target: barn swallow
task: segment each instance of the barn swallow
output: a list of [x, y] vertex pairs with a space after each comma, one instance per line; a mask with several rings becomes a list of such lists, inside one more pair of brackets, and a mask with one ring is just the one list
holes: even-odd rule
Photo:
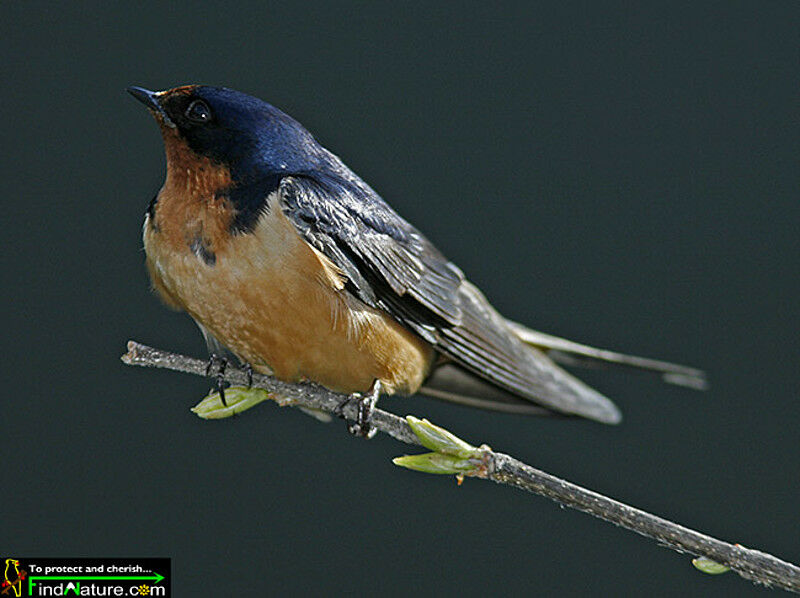
[[154, 289], [169, 306], [187, 311], [202, 330], [213, 357], [228, 351], [254, 370], [292, 382], [310, 380], [338, 392], [360, 396], [359, 421], [354, 431], [367, 434], [369, 409], [380, 393], [409, 395], [417, 392], [462, 404], [506, 412], [579, 416], [612, 425], [622, 416], [614, 403], [555, 364], [612, 363], [656, 372], [669, 382], [702, 388], [705, 379], [702, 371], [679, 365], [606, 351], [537, 332], [501, 317], [475, 285], [416, 228], [398, 215], [377, 193], [290, 116], [260, 99], [227, 88], [189, 85], [156, 92], [133, 86], [127, 90], [150, 110], [160, 128], [166, 152], [166, 181], [147, 209], [143, 233], [146, 262]]

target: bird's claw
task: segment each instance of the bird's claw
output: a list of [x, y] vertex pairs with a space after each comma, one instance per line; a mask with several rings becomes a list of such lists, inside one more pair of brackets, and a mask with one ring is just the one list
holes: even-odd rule
[[[228, 384], [225, 380], [225, 373], [228, 363], [227, 359], [214, 353], [210, 355], [206, 370], [206, 377], [211, 377], [212, 371], [215, 366], [217, 367], [217, 371], [214, 376], [215, 382], [214, 390], [218, 392], [222, 404], [227, 407], [227, 403], [225, 397], [225, 388]], [[252, 378], [252, 371], [250, 374]]]
[[367, 393], [352, 393], [348, 398], [341, 401], [333, 412], [338, 417], [344, 419], [344, 408], [352, 402], [357, 402], [357, 414], [356, 421], [348, 424], [347, 429], [351, 434], [368, 439], [372, 438], [378, 430], [370, 425], [370, 420], [381, 391], [381, 386], [380, 381], [376, 379]]

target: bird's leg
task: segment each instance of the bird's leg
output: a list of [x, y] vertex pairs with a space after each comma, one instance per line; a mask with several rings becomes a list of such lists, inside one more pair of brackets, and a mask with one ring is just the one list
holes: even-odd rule
[[227, 403], [225, 399], [225, 388], [226, 384], [225, 377], [225, 372], [227, 367], [228, 361], [227, 359], [213, 352], [209, 357], [209, 361], [205, 372], [207, 377], [211, 377], [211, 372], [215, 365], [218, 367], [215, 377], [215, 390], [219, 393], [222, 404], [227, 407]]
[[334, 411], [334, 414], [341, 418], [344, 418], [344, 407], [353, 401], [357, 401], [357, 417], [355, 422], [348, 425], [348, 431], [352, 434], [369, 439], [373, 437], [377, 431], [376, 429], [371, 427], [369, 422], [376, 404], [380, 395], [382, 386], [380, 380], [375, 379], [369, 390], [365, 394], [359, 393], [353, 393], [346, 399], [341, 402]]

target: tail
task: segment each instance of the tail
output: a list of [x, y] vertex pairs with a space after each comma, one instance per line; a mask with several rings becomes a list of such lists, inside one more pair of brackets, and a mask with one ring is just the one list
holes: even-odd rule
[[704, 371], [686, 366], [658, 360], [628, 355], [585, 345], [529, 329], [516, 322], [507, 320], [507, 324], [522, 341], [543, 351], [554, 361], [566, 365], [588, 367], [607, 367], [620, 366], [652, 372], [660, 375], [664, 382], [697, 390], [706, 390], [709, 385]]
[[487, 381], [472, 373], [455, 363], [446, 362], [435, 366], [431, 374], [422, 387], [419, 392], [424, 395], [470, 407], [515, 414], [560, 417], [566, 417], [566, 415], [546, 408], [519, 397]]

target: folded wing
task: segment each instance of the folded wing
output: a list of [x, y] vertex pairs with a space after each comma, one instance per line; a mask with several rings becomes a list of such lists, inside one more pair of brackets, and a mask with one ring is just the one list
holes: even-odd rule
[[[398, 215], [370, 188], [348, 170], [339, 176], [301, 173], [282, 179], [279, 189], [283, 210], [307, 241], [334, 262], [348, 278], [346, 289], [369, 305], [384, 310], [430, 343], [452, 363], [519, 399], [519, 404], [531, 403], [548, 410], [585, 417], [606, 423], [617, 423], [622, 416], [612, 402], [560, 368], [539, 349], [525, 344], [473, 285], [466, 281], [460, 270], [446, 259], [423, 235]], [[486, 397], [484, 407], [503, 404], [503, 400]]]

